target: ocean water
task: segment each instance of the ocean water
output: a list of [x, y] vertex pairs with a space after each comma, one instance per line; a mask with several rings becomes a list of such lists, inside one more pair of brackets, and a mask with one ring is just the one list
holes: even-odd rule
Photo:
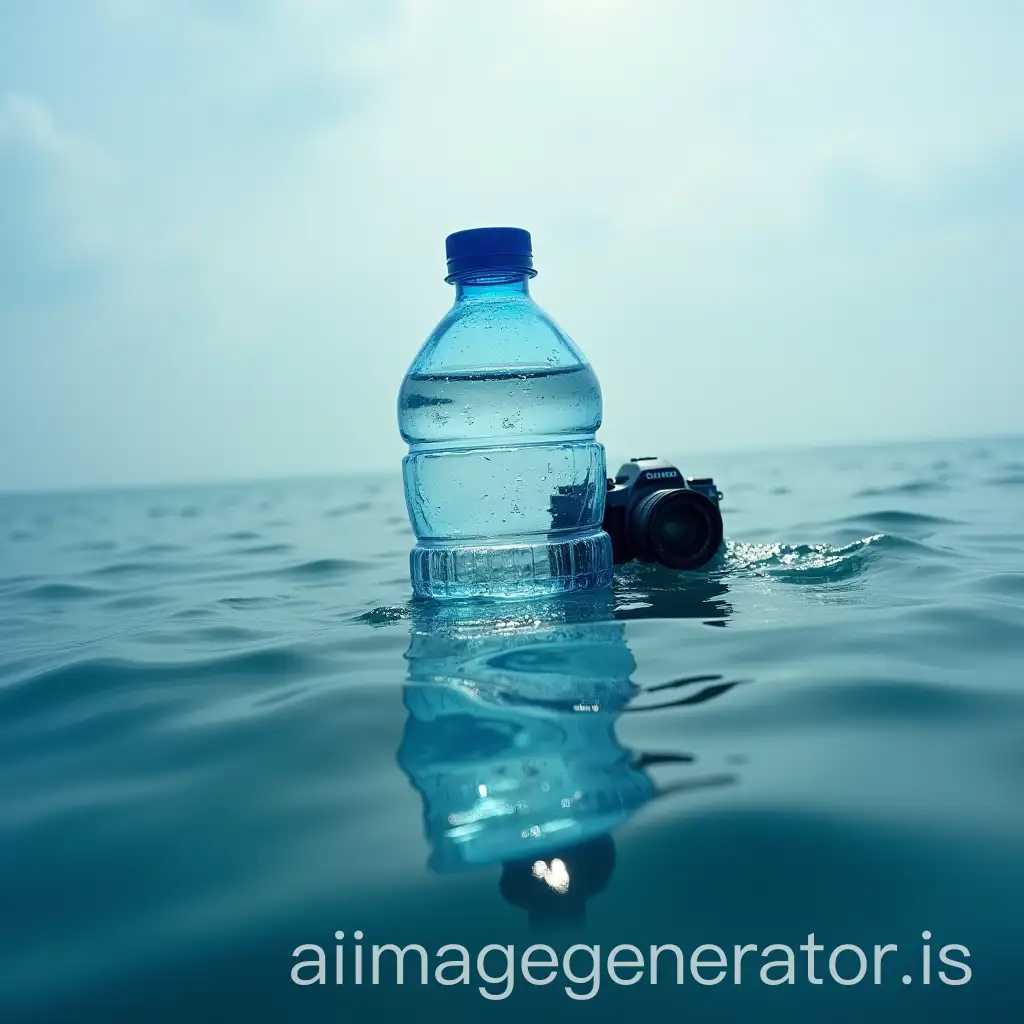
[[[399, 469], [380, 477], [0, 497], [0, 1021], [293, 1021], [442, 1019], [621, 1020], [625, 1014], [706, 1021], [1013, 1021], [1024, 1009], [1024, 439], [719, 456], [681, 463], [688, 474], [713, 474], [723, 492], [728, 552], [706, 572], [684, 575], [649, 567], [618, 571], [613, 593], [530, 604], [431, 609], [409, 603], [407, 523]], [[440, 986], [433, 978], [437, 949], [450, 942], [476, 953], [487, 945], [597, 946], [677, 944], [688, 960], [697, 945], [717, 944], [729, 957], [722, 983], [676, 982], [674, 960], [659, 960], [659, 983], [616, 984], [603, 969], [593, 999], [572, 999], [563, 975], [540, 987], [515, 974], [507, 999], [486, 999], [474, 966], [469, 985]], [[431, 980], [423, 986], [415, 953], [400, 987], [387, 960], [377, 985], [355, 983], [357, 929], [364, 945], [418, 943], [429, 953]], [[798, 951], [793, 984], [767, 985], [758, 978], [765, 946], [804, 944], [812, 931], [821, 946], [813, 985]], [[858, 985], [831, 980], [828, 953], [841, 945], [896, 946]], [[308, 943], [326, 949], [326, 984], [295, 985], [293, 950]], [[941, 947], [967, 946], [970, 981], [950, 986], [965, 973], [938, 960]], [[836, 961], [841, 977], [857, 974], [857, 953], [846, 949]], [[734, 981], [735, 945], [757, 946]], [[585, 950], [571, 969], [590, 972]]]

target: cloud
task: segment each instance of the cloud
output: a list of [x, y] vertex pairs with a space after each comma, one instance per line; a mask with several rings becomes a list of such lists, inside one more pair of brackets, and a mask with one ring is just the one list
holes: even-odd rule
[[70, 301], [95, 285], [103, 273], [103, 236], [89, 212], [90, 200], [111, 174], [110, 164], [97, 148], [57, 125], [43, 102], [11, 92], [0, 99], [0, 221], [4, 226], [4, 245], [0, 252], [0, 304], [15, 306]]

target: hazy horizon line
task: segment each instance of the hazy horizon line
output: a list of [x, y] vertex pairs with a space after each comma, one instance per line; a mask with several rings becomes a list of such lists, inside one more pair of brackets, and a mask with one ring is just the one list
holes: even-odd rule
[[[232, 478], [198, 478], [105, 483], [6, 488], [0, 485], [0, 498], [42, 496], [66, 494], [127, 492], [216, 487], [238, 487], [269, 484], [322, 481], [361, 477], [385, 477], [391, 475], [387, 470], [341, 469], [266, 476], [243, 476]], [[913, 438], [786, 444], [746, 447], [696, 448], [693, 453], [697, 458], [803, 452], [944, 444], [980, 443], [1024, 439], [1024, 432], [950, 436], [925, 436]], [[609, 463], [628, 460], [638, 456], [624, 455], [609, 458]], [[714, 474], [710, 467], [701, 466], [701, 474]], [[400, 464], [396, 461], [394, 473], [399, 473]], [[651, 450], [642, 455], [660, 454]], [[666, 457], [674, 457], [677, 453], [668, 452]]]

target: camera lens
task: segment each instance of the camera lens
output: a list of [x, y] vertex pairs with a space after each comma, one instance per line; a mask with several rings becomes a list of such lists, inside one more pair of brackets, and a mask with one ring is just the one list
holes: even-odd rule
[[715, 503], [699, 492], [685, 489], [655, 491], [640, 500], [630, 513], [629, 530], [632, 544], [639, 557], [648, 561], [657, 561], [673, 569], [695, 569], [707, 564], [718, 550], [723, 538], [723, 526], [720, 513]]

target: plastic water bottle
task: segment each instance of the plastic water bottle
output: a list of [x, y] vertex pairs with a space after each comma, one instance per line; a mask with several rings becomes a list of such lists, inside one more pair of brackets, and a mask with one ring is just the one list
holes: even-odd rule
[[483, 228], [454, 233], [446, 239], [448, 282], [455, 285], [455, 302], [419, 351], [402, 384], [398, 406], [399, 428], [410, 449], [403, 462], [406, 503], [417, 541], [409, 562], [415, 596], [437, 598], [534, 596], [609, 585], [613, 571], [609, 536], [602, 531], [606, 485], [605, 452], [594, 436], [602, 418], [602, 397], [596, 374], [574, 343], [530, 297], [528, 283], [535, 275], [530, 234], [519, 228]]

